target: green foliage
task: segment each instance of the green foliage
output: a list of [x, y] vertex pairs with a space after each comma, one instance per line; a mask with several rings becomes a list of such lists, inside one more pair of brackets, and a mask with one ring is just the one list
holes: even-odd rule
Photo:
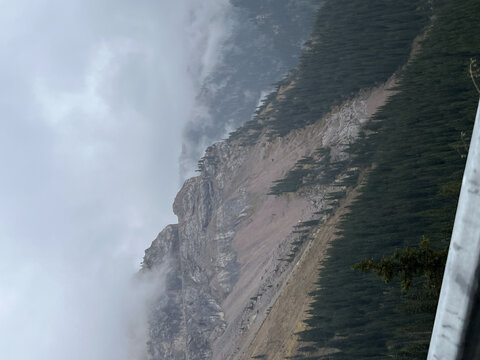
[[[312, 40], [307, 43], [308, 48], [303, 55], [299, 67], [291, 76], [296, 84], [284, 93], [285, 97], [280, 101], [275, 101], [274, 96], [266, 100], [275, 103], [274, 109], [246, 124], [245, 128], [241, 130], [249, 134], [249, 142], [256, 139], [254, 130], [263, 128], [260, 124], [265, 124], [270, 130], [270, 137], [282, 136], [294, 129], [303, 127], [319, 119], [337, 105], [360, 90], [387, 80], [408, 58], [413, 38], [417, 35], [425, 24], [427, 11], [423, 7], [423, 1], [396, 1], [374, 0], [364, 1], [339, 0], [327, 2], [319, 12], [314, 28]], [[297, 191], [301, 188], [318, 184], [329, 184], [349, 164], [345, 162], [330, 164], [330, 149], [319, 148], [313, 156], [301, 159], [285, 177], [274, 182], [269, 194], [279, 195], [285, 193]], [[349, 186], [356, 184], [358, 174], [353, 174], [344, 180], [344, 185]], [[278, 88], [288, 82], [279, 83]], [[259, 113], [267, 108], [261, 107]], [[361, 152], [366, 155], [366, 151]]]
[[372, 271], [382, 278], [387, 283], [391, 282], [394, 278], [399, 278], [401, 282], [402, 291], [407, 291], [410, 287], [414, 278], [420, 276], [425, 276], [426, 279], [425, 284], [429, 289], [439, 294], [442, 282], [443, 272], [445, 266], [448, 250], [434, 250], [430, 248], [430, 240], [424, 236], [418, 248], [411, 247], [407, 247], [402, 250], [396, 249], [393, 255], [389, 257], [384, 257], [380, 262], [376, 263], [370, 258], [354, 265], [353, 269], [367, 273]]
[[[386, 81], [408, 58], [413, 39], [427, 23], [428, 13], [425, 0], [327, 0], [318, 13], [312, 34], [312, 40], [306, 43], [306, 47], [299, 64], [285, 79], [276, 84], [276, 91], [270, 94], [259, 108], [253, 120], [249, 121], [241, 128], [230, 134], [229, 141], [240, 139], [246, 145], [253, 144], [264, 129], [268, 129], [271, 138], [285, 135], [293, 129], [301, 128], [318, 120], [326, 114], [334, 107], [360, 90]], [[293, 81], [294, 85], [284, 92], [281, 96], [277, 96], [280, 88], [286, 88]], [[272, 104], [271, 109], [267, 108], [267, 104]]]
[[[480, 59], [480, 23], [478, 19], [480, 4], [479, 0], [448, 0], [440, 3], [434, 10], [433, 24], [426, 39], [421, 44], [422, 50], [402, 73], [397, 92], [366, 127], [362, 138], [350, 147], [354, 165], [363, 169], [371, 167], [361, 193], [339, 225], [341, 236], [332, 245], [320, 271], [317, 289], [311, 295], [313, 299], [306, 330], [300, 336], [309, 346], [335, 348], [341, 351], [326, 357], [330, 359], [384, 359], [391, 356], [400, 359], [426, 358], [437, 299], [430, 285], [437, 282], [436, 275], [412, 276], [409, 291], [402, 294], [398, 278], [387, 284], [380, 282], [375, 275], [366, 275], [351, 269], [353, 265], [367, 258], [381, 259], [394, 253], [395, 249], [415, 246], [423, 234], [429, 234], [432, 252], [448, 248], [468, 146], [479, 96], [469, 74], [470, 59]], [[298, 357], [304, 359], [325, 358], [313, 352], [299, 353]], [[406, 257], [415, 258], [423, 249], [418, 249]], [[343, 17], [354, 16], [355, 11], [344, 12]], [[400, 251], [395, 261], [402, 260]], [[395, 275], [384, 271], [389, 278]]]
[[309, 187], [316, 185], [324, 185], [331, 184], [334, 180], [346, 167], [348, 162], [344, 161], [340, 162], [332, 162], [330, 154], [331, 150], [328, 146], [327, 148], [319, 148], [310, 156], [304, 157], [297, 162], [293, 168], [282, 179], [274, 181], [273, 185], [270, 190], [269, 195], [279, 195], [284, 193], [295, 192], [302, 188]]
[[286, 92], [284, 100], [279, 102], [269, 123], [272, 135], [284, 135], [292, 129], [299, 128], [316, 121], [330, 111], [332, 107], [339, 104], [361, 89], [383, 82], [407, 60], [413, 39], [426, 23], [427, 13], [422, 1], [370, 0], [366, 1], [334, 0], [326, 2], [320, 10], [315, 23], [312, 40], [307, 43], [308, 48], [303, 55], [295, 79], [295, 86]]

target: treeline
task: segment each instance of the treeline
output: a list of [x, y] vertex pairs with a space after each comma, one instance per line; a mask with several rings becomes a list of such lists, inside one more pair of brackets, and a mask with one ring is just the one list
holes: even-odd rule
[[[371, 257], [377, 261], [394, 253], [395, 249], [418, 245], [423, 235], [428, 236], [433, 249], [445, 249], [449, 243], [464, 166], [478, 99], [478, 95], [469, 77], [468, 68], [471, 57], [480, 59], [480, 2], [476, 0], [446, 0], [435, 2], [433, 20], [426, 39], [421, 45], [421, 51], [402, 73], [398, 91], [367, 126], [363, 137], [350, 148], [354, 164], [365, 169], [373, 164], [359, 196], [339, 225], [340, 236], [333, 244], [319, 274], [318, 289], [311, 294], [313, 300], [306, 331], [300, 334], [305, 345], [295, 359], [383, 359], [390, 357], [401, 359], [425, 359], [433, 323], [437, 294], [429, 290], [424, 278], [415, 278], [408, 292], [401, 292], [399, 281], [385, 284], [374, 275], [366, 275], [352, 269], [353, 265]], [[333, 8], [339, 5], [338, 11], [344, 19], [357, 16], [356, 3], [376, 3], [376, 1], [349, 1], [352, 5], [348, 7], [343, 1], [332, 1], [329, 6]], [[414, 1], [385, 2], [394, 7], [412, 5]], [[324, 349], [337, 349], [328, 355], [320, 355]], [[341, 37], [338, 44], [353, 49]], [[380, 74], [386, 74], [386, 68], [380, 68]], [[347, 83], [347, 93], [352, 89]]]
[[283, 193], [296, 192], [300, 189], [306, 187], [311, 187], [317, 185], [331, 185], [342, 171], [346, 173], [343, 179], [335, 184], [339, 189], [357, 182], [358, 172], [355, 168], [346, 171], [347, 166], [352, 162], [346, 160], [340, 161], [332, 161], [331, 152], [331, 147], [323, 147], [318, 149], [310, 156], [306, 156], [299, 160], [290, 171], [286, 174], [284, 178], [274, 181], [272, 186], [268, 195], [279, 195]]
[[[246, 145], [253, 143], [264, 129], [268, 129], [270, 137], [283, 136], [293, 129], [301, 128], [318, 120], [332, 109], [336, 105], [360, 90], [385, 81], [406, 61], [409, 55], [413, 39], [426, 24], [429, 14], [426, 0], [399, 1], [395, 0], [328, 0], [318, 12], [311, 39], [307, 44], [299, 65], [287, 78], [277, 83], [277, 91], [273, 93], [265, 100], [264, 105], [259, 108], [255, 117], [241, 128], [230, 134], [229, 140], [242, 139]], [[278, 97], [278, 89], [288, 87], [292, 80], [295, 84]], [[270, 110], [265, 105], [270, 103], [274, 106]]]

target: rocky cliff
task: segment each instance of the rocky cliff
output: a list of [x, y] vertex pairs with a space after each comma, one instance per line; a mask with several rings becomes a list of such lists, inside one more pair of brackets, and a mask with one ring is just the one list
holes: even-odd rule
[[[351, 169], [345, 168], [335, 174], [334, 178], [321, 184], [302, 187], [298, 191], [277, 196], [268, 194], [274, 181], [282, 178], [300, 160], [312, 155], [322, 149], [328, 149], [331, 163], [338, 163], [347, 157], [345, 149], [358, 135], [361, 127], [385, 100], [388, 83], [374, 89], [361, 92], [351, 100], [347, 101], [313, 124], [272, 140], [264, 133], [251, 145], [246, 145], [239, 140], [223, 141], [208, 148], [200, 168], [199, 176], [187, 180], [176, 197], [173, 207], [179, 224], [167, 226], [146, 251], [142, 271], [146, 272], [162, 266], [166, 268], [167, 290], [155, 302], [151, 310], [148, 350], [150, 360], [171, 359], [212, 359], [221, 360], [238, 358], [252, 340], [279, 294], [297, 261], [315, 235], [301, 227], [310, 220], [325, 221], [329, 213], [322, 210], [336, 206], [330, 195], [343, 188], [339, 183]], [[288, 86], [295, 86], [291, 83], [278, 90], [277, 99]], [[270, 107], [266, 104], [264, 112]]]

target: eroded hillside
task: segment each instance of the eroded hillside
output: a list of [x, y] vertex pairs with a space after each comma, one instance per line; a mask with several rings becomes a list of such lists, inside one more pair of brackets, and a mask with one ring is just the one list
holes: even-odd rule
[[[344, 18], [337, 24], [328, 21], [330, 16], [336, 19], [341, 4], [331, 1], [319, 13], [313, 38], [298, 67], [283, 80], [258, 110], [256, 117], [231, 135], [229, 139], [209, 147], [199, 163], [199, 176], [187, 180], [175, 200], [174, 211], [178, 218], [178, 224], [168, 226], [146, 251], [143, 268], [144, 272], [167, 265], [167, 293], [160, 294], [153, 307], [150, 319], [149, 359], [238, 359], [245, 355], [277, 358], [285, 349], [278, 343], [279, 352], [260, 353], [273, 344], [254, 337], [270, 325], [263, 321], [271, 310], [283, 289], [289, 290], [288, 280], [302, 269], [314, 269], [332, 238], [325, 230], [333, 224], [362, 175], [359, 167], [352, 165], [350, 151], [359, 138], [367, 136], [362, 128], [393, 91], [388, 90], [394, 85], [392, 74], [408, 59], [414, 38], [422, 28], [425, 18], [421, 9], [411, 4], [398, 5], [375, 1], [355, 8], [356, 12], [348, 15], [357, 20], [353, 24]], [[312, 285], [313, 278], [311, 272], [295, 298], [295, 310], [286, 322], [294, 325], [282, 335], [284, 339], [290, 338], [298, 321], [303, 315], [307, 294]], [[360, 65], [349, 66], [355, 57], [350, 55], [342, 62], [331, 63], [331, 59], [323, 54], [328, 51], [342, 59], [342, 52], [350, 52], [349, 47], [332, 48], [332, 41], [351, 41], [356, 49], [369, 48], [357, 57]], [[378, 26], [393, 17], [401, 19], [401, 23], [389, 27], [384, 34], [378, 34]], [[370, 22], [362, 37], [357, 37], [358, 26], [368, 18]], [[376, 64], [370, 65], [359, 77], [358, 70], [375, 55]], [[337, 84], [335, 79], [345, 79]]]
[[[264, 134], [254, 146], [245, 146], [239, 141], [217, 143], [208, 149], [204, 158], [200, 175], [187, 181], [175, 199], [174, 210], [180, 222], [166, 228], [146, 252], [143, 269], [153, 268], [168, 262], [168, 295], [160, 298], [152, 324], [150, 350], [154, 358], [227, 359], [240, 352], [260, 326], [288, 278], [299, 256], [309, 245], [314, 235], [300, 230], [302, 223], [320, 218], [316, 214], [337, 204], [336, 199], [329, 199], [329, 195], [343, 189], [339, 184], [350, 169], [346, 168], [338, 173], [331, 183], [317, 186], [283, 196], [268, 195], [273, 182], [283, 176], [300, 160], [321, 149], [329, 149], [332, 164], [346, 159], [346, 146], [355, 140], [362, 126], [379, 105], [383, 104], [387, 95], [386, 84], [369, 91], [364, 91], [352, 100], [344, 103], [318, 122], [270, 142]], [[325, 214], [320, 221], [327, 220]]]

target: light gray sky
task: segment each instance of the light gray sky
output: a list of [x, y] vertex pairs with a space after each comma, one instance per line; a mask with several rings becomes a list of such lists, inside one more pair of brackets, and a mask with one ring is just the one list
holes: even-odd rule
[[[120, 360], [127, 359], [127, 327], [132, 317], [141, 319], [143, 297], [132, 297], [131, 276], [138, 269], [144, 250], [165, 225], [177, 221], [170, 209], [178, 187], [178, 165], [182, 128], [191, 115], [196, 94], [202, 81], [220, 58], [220, 46], [230, 30], [228, 0], [148, 0], [138, 1], [116, 0], [0, 0], [0, 217], [0, 358], [12, 360]], [[136, 289], [141, 295], [147, 290]]]

